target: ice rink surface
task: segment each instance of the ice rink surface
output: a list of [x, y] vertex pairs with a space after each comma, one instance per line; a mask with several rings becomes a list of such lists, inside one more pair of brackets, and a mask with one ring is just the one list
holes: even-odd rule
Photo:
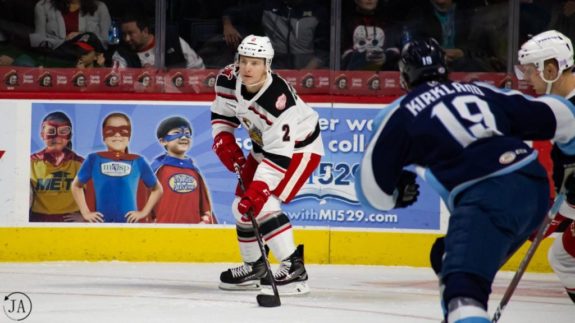
[[[408, 322], [412, 323], [441, 322], [441, 317], [436, 279], [431, 269], [422, 268], [363, 266], [308, 265], [311, 293], [305, 296], [283, 297], [281, 308], [260, 308], [255, 301], [256, 292], [227, 292], [218, 289], [219, 273], [232, 264], [99, 262], [56, 262], [52, 263], [0, 263], [0, 294], [3, 300], [4, 313], [0, 312], [0, 322], [13, 322], [4, 312], [14, 312], [5, 296], [15, 292], [25, 293], [32, 301], [32, 310], [27, 318], [19, 322], [64, 323], [96, 322], [100, 323], [123, 322], [207, 322], [211, 323], [226, 322], [351, 322], [355, 323], [378, 322]], [[499, 322], [544, 323], [575, 322], [575, 306], [566, 295], [554, 274], [526, 274]], [[494, 311], [513, 273], [504, 271], [497, 276], [490, 304], [490, 314]]]

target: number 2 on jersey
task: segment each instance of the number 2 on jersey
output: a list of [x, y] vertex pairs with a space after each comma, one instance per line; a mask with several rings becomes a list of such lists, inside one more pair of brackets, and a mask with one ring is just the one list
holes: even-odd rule
[[283, 137], [283, 141], [285, 142], [289, 142], [290, 140], [290, 128], [288, 124], [284, 124], [283, 126], [282, 124], [282, 129], [284, 133]]

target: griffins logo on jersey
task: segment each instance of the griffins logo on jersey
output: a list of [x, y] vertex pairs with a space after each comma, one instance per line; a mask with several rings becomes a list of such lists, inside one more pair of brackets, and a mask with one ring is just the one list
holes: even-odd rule
[[347, 89], [348, 85], [348, 82], [347, 77], [345, 74], [341, 74], [335, 79], [335, 83], [334, 83], [338, 89], [342, 90]]
[[186, 193], [193, 192], [197, 188], [198, 184], [194, 177], [187, 174], [176, 174], [169, 177], [168, 184], [171, 190], [177, 193]]
[[109, 87], [114, 87], [118, 86], [120, 82], [120, 78], [118, 74], [112, 73], [110, 73], [105, 77], [104, 84]]
[[113, 162], [109, 162], [101, 164], [101, 173], [104, 175], [115, 177], [120, 177], [129, 175], [131, 172], [131, 165], [127, 163], [112, 161]]
[[16, 86], [19, 84], [19, 80], [18, 73], [14, 70], [12, 70], [10, 71], [4, 75], [4, 81], [7, 86], [12, 87]]
[[80, 88], [88, 86], [87, 85], [86, 76], [81, 72], [79, 72], [72, 77], [72, 84], [76, 87], [80, 87]]
[[244, 124], [248, 130], [249, 137], [258, 145], [262, 147], [263, 147], [263, 143], [262, 134], [261, 130], [254, 126], [252, 126], [252, 123], [246, 118], [242, 118], [242, 120]]
[[38, 82], [41, 87], [52, 87], [53, 82], [52, 79], [52, 75], [48, 72], [44, 72], [46, 73], [41, 74], [38, 79]]

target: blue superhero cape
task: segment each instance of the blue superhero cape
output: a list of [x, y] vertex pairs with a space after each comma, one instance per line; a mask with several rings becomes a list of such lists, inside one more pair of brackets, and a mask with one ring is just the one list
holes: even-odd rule
[[187, 155], [185, 159], [181, 159], [170, 156], [166, 153], [155, 158], [151, 165], [153, 172], [156, 173], [160, 167], [165, 165], [177, 167], [186, 169], [197, 170], [191, 158], [187, 157]]

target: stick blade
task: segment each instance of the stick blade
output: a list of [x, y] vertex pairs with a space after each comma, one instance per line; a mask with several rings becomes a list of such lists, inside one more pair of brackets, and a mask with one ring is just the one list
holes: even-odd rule
[[256, 297], [258, 305], [264, 307], [278, 307], [282, 304], [281, 303], [279, 296], [274, 295], [270, 295], [258, 294]]

